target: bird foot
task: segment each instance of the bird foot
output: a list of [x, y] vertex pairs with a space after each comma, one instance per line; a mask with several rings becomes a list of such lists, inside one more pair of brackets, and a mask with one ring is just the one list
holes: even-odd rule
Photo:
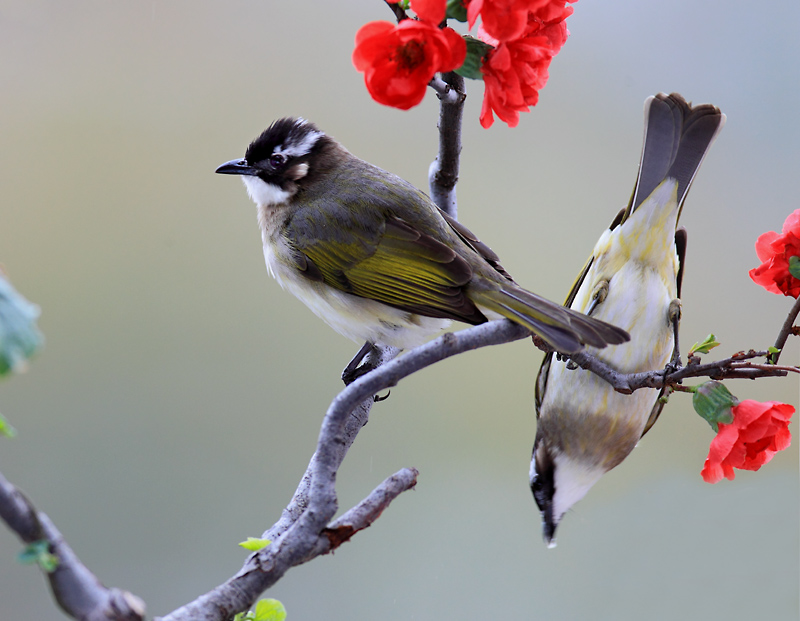
[[379, 352], [377, 348], [373, 343], [365, 342], [364, 344], [348, 364], [342, 372], [341, 377], [343, 382], [348, 385], [364, 375], [375, 369], [379, 364], [379, 360], [377, 356]]

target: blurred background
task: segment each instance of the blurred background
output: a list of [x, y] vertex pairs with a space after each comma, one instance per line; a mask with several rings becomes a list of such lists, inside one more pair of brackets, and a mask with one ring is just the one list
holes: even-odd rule
[[[147, 600], [149, 615], [162, 615], [217, 585], [239, 569], [246, 554], [236, 543], [261, 533], [278, 518], [309, 461], [326, 407], [341, 387], [338, 374], [359, 346], [337, 335], [270, 279], [264, 266], [255, 210], [237, 179], [212, 174], [217, 164], [242, 155], [249, 141], [280, 115], [303, 115], [343, 142], [353, 153], [424, 187], [437, 143], [437, 101], [431, 92], [420, 106], [406, 113], [374, 104], [350, 61], [354, 34], [364, 22], [392, 17], [379, 0], [287, 2], [96, 1], [5, 0], [0, 6], [0, 258], [17, 289], [40, 306], [47, 343], [28, 373], [0, 384], [0, 410], [19, 431], [16, 441], [0, 441], [0, 470], [53, 519], [81, 558], [105, 584], [130, 590]], [[556, 550], [545, 549], [527, 477], [534, 433], [533, 386], [541, 355], [524, 341], [451, 359], [403, 382], [374, 411], [339, 474], [340, 508], [349, 508], [395, 470], [412, 465], [421, 471], [416, 491], [401, 495], [376, 523], [334, 554], [292, 570], [266, 595], [284, 601], [291, 619], [370, 620], [510, 619], [796, 619], [798, 615], [798, 441], [757, 473], [737, 472], [736, 480], [708, 486], [699, 475], [713, 432], [693, 412], [687, 395], [675, 395], [653, 431], [563, 519]], [[715, 356], [771, 345], [792, 302], [755, 286], [746, 273], [758, 263], [752, 244], [761, 233], [779, 228], [797, 204], [800, 3], [778, 0], [766, 12], [740, 0], [605, 3], [581, 0], [568, 21], [571, 37], [554, 63], [540, 102], [515, 128], [478, 126], [483, 84], [468, 82], [459, 217], [497, 251], [520, 284], [562, 301], [598, 237], [630, 195], [640, 154], [643, 100], [661, 90], [721, 106], [729, 121], [694, 183], [681, 223], [689, 229], [688, 267], [684, 281], [683, 350], [713, 331], [722, 343]], [[60, 619], [37, 569], [16, 564], [19, 541], [0, 527], [0, 618]], [[799, 403], [797, 379], [728, 382], [737, 397]], [[782, 360], [798, 364], [796, 338]]]

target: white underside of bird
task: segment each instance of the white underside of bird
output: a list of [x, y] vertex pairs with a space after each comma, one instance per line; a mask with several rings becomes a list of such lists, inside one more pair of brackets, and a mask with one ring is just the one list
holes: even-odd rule
[[[590, 348], [586, 350], [623, 374], [662, 369], [670, 360], [674, 346], [674, 334], [670, 319], [670, 304], [677, 296], [677, 275], [679, 264], [674, 239], [678, 216], [677, 181], [668, 177], [631, 215], [623, 224], [604, 233], [595, 246], [592, 264], [572, 304], [572, 308], [627, 330], [631, 336], [631, 342], [601, 350]], [[559, 418], [559, 445], [554, 446], [556, 465], [556, 487], [559, 491], [554, 500], [553, 515], [558, 521], [566, 510], [583, 497], [604, 473], [624, 459], [640, 438], [658, 396], [657, 389], [641, 389], [630, 395], [620, 394], [598, 376], [582, 369], [567, 369], [565, 362], [553, 357], [541, 411]], [[592, 310], [594, 293], [606, 281], [608, 286], [607, 297]], [[589, 424], [598, 433], [569, 433], [573, 429], [586, 429]]]

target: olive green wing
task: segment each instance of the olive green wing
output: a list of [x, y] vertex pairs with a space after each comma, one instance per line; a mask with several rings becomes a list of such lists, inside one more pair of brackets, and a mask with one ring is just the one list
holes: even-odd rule
[[509, 281], [514, 282], [513, 279], [500, 263], [499, 256], [485, 243], [481, 242], [479, 238], [460, 222], [442, 210], [438, 210], [442, 217], [462, 241], [476, 252], [501, 275]]
[[465, 293], [465, 288], [472, 278], [472, 269], [467, 261], [454, 250], [431, 234], [425, 233], [394, 215], [377, 212], [380, 217], [376, 217], [375, 205], [370, 205], [368, 213], [362, 213], [359, 222], [354, 222], [352, 210], [340, 210], [328, 227], [313, 226], [316, 232], [310, 233], [308, 223], [297, 217], [285, 236], [295, 251], [294, 264], [307, 277], [324, 283], [340, 291], [380, 302], [401, 310], [431, 317], [453, 319], [472, 324], [482, 323], [487, 320]]

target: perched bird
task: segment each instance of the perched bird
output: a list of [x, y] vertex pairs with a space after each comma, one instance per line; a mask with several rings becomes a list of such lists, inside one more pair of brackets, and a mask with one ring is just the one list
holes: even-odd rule
[[221, 164], [216, 173], [241, 175], [250, 197], [256, 202], [267, 268], [284, 289], [288, 289], [336, 331], [356, 341], [405, 348], [415, 347], [454, 320], [477, 325], [491, 318], [506, 317], [531, 330], [557, 351], [569, 353], [581, 350], [585, 344], [597, 347], [628, 341], [627, 333], [609, 324], [572, 311], [519, 287], [500, 265], [497, 256], [462, 225], [439, 210], [429, 197], [403, 180], [352, 155], [341, 144], [304, 119], [286, 118], [276, 121], [249, 145], [244, 158]]
[[[588, 262], [574, 284], [565, 304], [594, 318], [612, 323], [630, 332], [631, 342], [601, 352], [586, 350], [622, 374], [663, 369], [677, 352], [677, 328], [680, 315], [680, 291], [686, 242], [685, 229], [676, 228], [688, 190], [706, 154], [727, 119], [718, 108], [707, 104], [693, 107], [677, 94], [660, 94], [645, 101], [645, 133], [638, 176], [630, 202], [599, 239]], [[604, 473], [621, 463], [655, 422], [663, 406], [658, 389], [641, 389], [627, 396], [617, 392], [606, 381], [548, 353], [539, 372], [536, 385], [537, 430], [531, 459], [530, 486], [543, 518], [543, 533], [546, 543], [553, 547], [556, 528], [567, 510], [580, 500]]]

